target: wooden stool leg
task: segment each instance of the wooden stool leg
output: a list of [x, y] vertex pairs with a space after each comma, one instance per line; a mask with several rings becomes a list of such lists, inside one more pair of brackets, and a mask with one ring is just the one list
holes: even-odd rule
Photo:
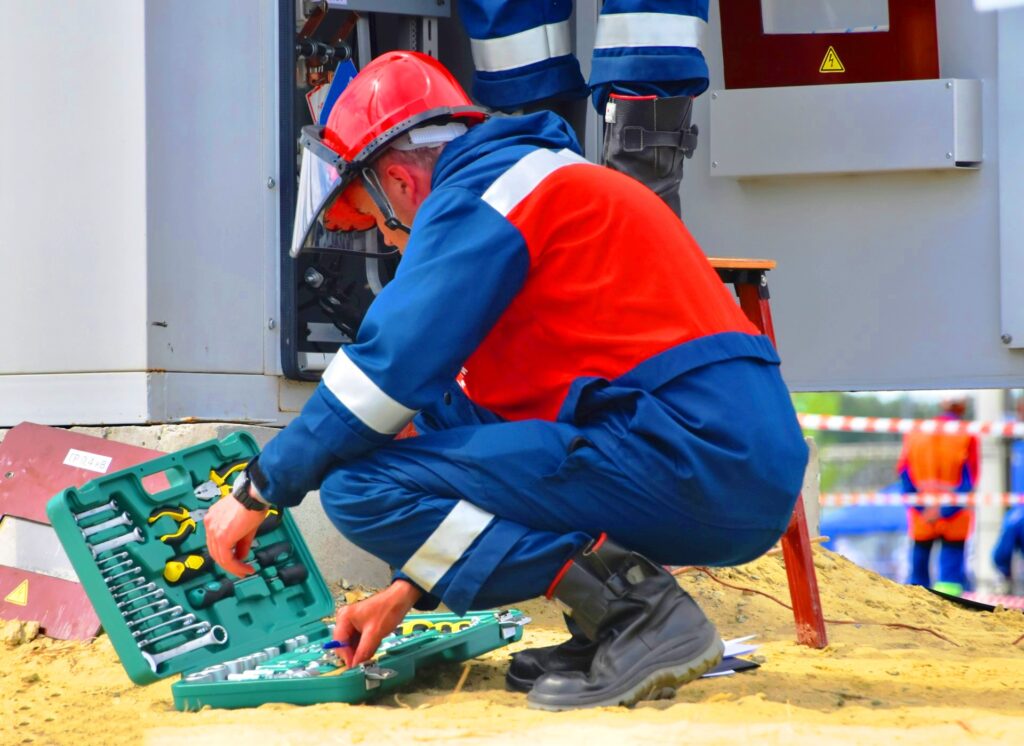
[[[827, 645], [827, 635], [811, 548], [802, 496], [799, 496], [789, 525], [781, 541], [797, 632], [798, 643], [821, 649]], [[734, 283], [741, 307], [747, 317], [776, 344], [771, 314], [766, 277], [763, 272], [756, 272], [750, 281]]]

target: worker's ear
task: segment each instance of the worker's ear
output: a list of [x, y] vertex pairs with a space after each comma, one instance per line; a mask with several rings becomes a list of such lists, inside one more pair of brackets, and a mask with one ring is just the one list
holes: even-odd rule
[[411, 170], [405, 166], [400, 164], [391, 164], [385, 168], [385, 174], [390, 182], [395, 196], [400, 196], [412, 202], [419, 191], [415, 176]]

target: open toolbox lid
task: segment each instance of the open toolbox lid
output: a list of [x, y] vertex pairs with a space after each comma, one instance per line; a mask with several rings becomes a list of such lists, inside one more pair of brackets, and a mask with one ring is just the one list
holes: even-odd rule
[[[66, 489], [49, 500], [47, 514], [131, 681], [141, 685], [251, 653], [318, 626], [334, 612], [334, 600], [292, 518], [283, 510], [267, 518], [246, 561], [256, 566], [256, 574], [241, 579], [226, 574], [205, 555], [205, 532], [201, 517], [191, 525], [168, 513], [184, 508], [191, 512], [207, 509], [229, 489], [234, 475], [226, 473], [260, 452], [251, 435], [239, 431], [220, 441], [214, 440], [93, 480], [81, 487]], [[198, 628], [181, 633], [167, 632], [166, 620], [191, 615]], [[163, 475], [171, 486], [151, 494], [145, 486], [153, 483], [154, 475]], [[121, 537], [128, 543], [97, 553], [94, 549]], [[115, 524], [85, 536], [83, 532], [108, 522]]]

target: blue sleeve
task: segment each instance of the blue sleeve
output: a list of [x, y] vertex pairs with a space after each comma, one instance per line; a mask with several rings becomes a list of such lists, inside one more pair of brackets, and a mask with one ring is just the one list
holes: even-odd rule
[[461, 0], [459, 4], [460, 17], [470, 40], [475, 70], [473, 85], [474, 96], [485, 105], [508, 111], [549, 97], [582, 98], [588, 94], [577, 60], [571, 52], [571, 18], [573, 6], [571, 0], [540, 0], [513, 2], [506, 0]]
[[521, 288], [529, 268], [529, 254], [519, 230], [477, 196], [461, 188], [449, 187], [434, 191], [421, 206], [412, 228], [409, 242], [395, 277], [372, 303], [353, 344], [343, 347], [324, 373], [320, 383], [298, 417], [268, 444], [258, 459], [259, 480], [253, 477], [264, 498], [282, 507], [299, 504], [307, 492], [318, 488], [329, 467], [361, 456], [391, 440], [419, 411], [439, 398]]
[[708, 0], [605, 0], [599, 18], [589, 84], [593, 91], [593, 103], [598, 112], [603, 114], [608, 95], [613, 88], [624, 94], [665, 96], [698, 95], [707, 89], [709, 74], [703, 51], [703, 41], [707, 30]]

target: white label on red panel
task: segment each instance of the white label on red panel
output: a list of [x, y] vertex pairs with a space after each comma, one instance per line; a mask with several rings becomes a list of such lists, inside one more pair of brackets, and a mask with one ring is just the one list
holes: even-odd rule
[[70, 449], [63, 462], [64, 464], [72, 467], [96, 472], [104, 475], [108, 470], [112, 461], [112, 457], [87, 452], [74, 449]]

